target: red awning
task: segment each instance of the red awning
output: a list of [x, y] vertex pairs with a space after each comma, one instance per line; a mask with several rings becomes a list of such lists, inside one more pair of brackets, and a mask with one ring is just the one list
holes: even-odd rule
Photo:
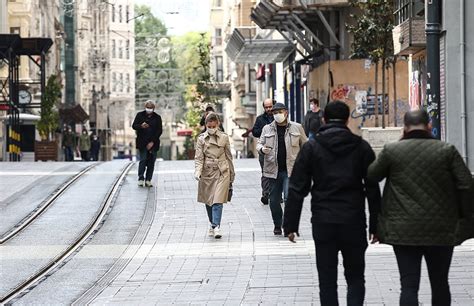
[[178, 136], [191, 136], [193, 132], [193, 130], [191, 129], [185, 129], [181, 130], [178, 130], [177, 133]]

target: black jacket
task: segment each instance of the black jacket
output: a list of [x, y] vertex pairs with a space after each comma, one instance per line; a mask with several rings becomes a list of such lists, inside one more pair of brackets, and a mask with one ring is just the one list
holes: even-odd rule
[[368, 197], [370, 217], [369, 228], [370, 233], [376, 233], [377, 214], [380, 210], [381, 197], [378, 183], [367, 179], [367, 168], [375, 159], [375, 155], [369, 144], [360, 137], [355, 135], [343, 124], [333, 123], [321, 127], [315, 139], [312, 139], [305, 144], [297, 157], [290, 180], [288, 200], [285, 208], [284, 219], [284, 227], [285, 233], [298, 232], [303, 200], [311, 190], [311, 197], [312, 223], [353, 224], [366, 225], [365, 206], [365, 198]]
[[323, 112], [322, 110], [317, 111], [319, 112], [314, 112], [310, 110], [306, 114], [304, 120], [304, 129], [307, 136], [309, 136], [309, 132], [316, 134], [322, 124]]
[[252, 133], [254, 137], [259, 138], [260, 138], [262, 131], [264, 126], [273, 122], [274, 118], [265, 112], [257, 117], [254, 125], [252, 129]]
[[[153, 150], [159, 150], [160, 142], [160, 137], [162, 133], [162, 120], [160, 116], [154, 112], [152, 114], [149, 118], [145, 111], [138, 112], [133, 122], [132, 127], [136, 132], [137, 135], [136, 140], [136, 149], [145, 149], [147, 145], [150, 141], [154, 143]], [[141, 124], [145, 122], [151, 126], [146, 129], [142, 129]]]

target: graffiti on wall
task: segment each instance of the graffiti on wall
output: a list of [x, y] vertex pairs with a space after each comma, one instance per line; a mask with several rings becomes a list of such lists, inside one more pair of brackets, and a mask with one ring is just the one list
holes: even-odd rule
[[339, 84], [336, 88], [332, 90], [331, 95], [331, 100], [333, 101], [337, 100], [344, 101], [349, 98], [349, 95], [354, 88], [354, 86], [350, 86], [341, 84]]

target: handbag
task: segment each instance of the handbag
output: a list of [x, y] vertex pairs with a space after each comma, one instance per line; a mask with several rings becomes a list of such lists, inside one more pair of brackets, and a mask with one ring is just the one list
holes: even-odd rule
[[231, 184], [229, 187], [227, 201], [230, 202], [232, 198], [233, 194], [233, 187]]

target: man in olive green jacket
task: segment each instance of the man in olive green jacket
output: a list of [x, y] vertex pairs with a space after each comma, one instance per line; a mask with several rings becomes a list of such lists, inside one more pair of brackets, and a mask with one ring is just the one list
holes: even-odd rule
[[454, 247], [468, 237], [459, 231], [472, 209], [469, 197], [464, 195], [469, 191], [472, 180], [470, 172], [454, 146], [435, 139], [431, 136], [429, 118], [428, 114], [422, 109], [405, 113], [404, 121], [405, 125], [403, 138], [398, 142], [386, 145], [376, 160], [368, 169], [368, 177], [380, 181], [386, 177], [381, 210], [378, 220], [377, 236], [380, 242], [393, 245], [399, 268], [401, 283], [400, 306], [418, 305], [418, 293], [422, 256], [426, 261], [431, 285], [433, 305], [450, 305], [451, 298], [448, 281], [448, 275]]

